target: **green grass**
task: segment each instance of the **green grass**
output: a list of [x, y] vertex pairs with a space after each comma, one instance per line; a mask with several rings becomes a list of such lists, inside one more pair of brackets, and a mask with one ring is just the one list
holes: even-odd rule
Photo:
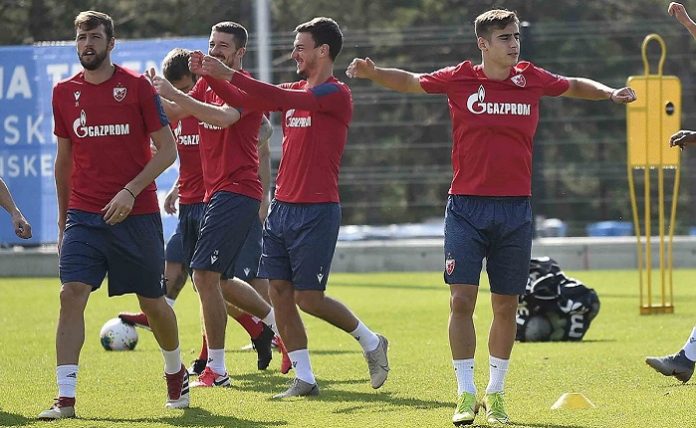
[[[191, 409], [171, 411], [164, 410], [165, 391], [161, 355], [150, 333], [139, 329], [140, 342], [134, 352], [106, 353], [99, 344], [98, 332], [102, 324], [120, 311], [138, 308], [134, 296], [107, 299], [104, 289], [92, 295], [86, 314], [87, 328], [78, 385], [78, 420], [52, 422], [50, 427], [154, 427], [159, 426], [234, 427], [449, 427], [457, 391], [447, 342], [448, 290], [441, 282], [441, 273], [383, 273], [375, 274], [333, 274], [328, 293], [350, 306], [369, 327], [389, 337], [391, 372], [388, 382], [378, 392], [371, 389], [359, 346], [347, 334], [305, 315], [313, 366], [322, 390], [319, 398], [280, 402], [268, 400], [272, 394], [283, 390], [290, 378], [277, 372], [280, 358], [275, 357], [268, 372], [255, 371], [255, 354], [236, 350], [249, 341], [233, 320], [228, 325], [227, 365], [234, 380], [232, 389], [193, 390]], [[696, 270], [675, 271], [675, 315], [643, 316], [638, 315], [637, 273], [630, 271], [569, 272], [597, 290], [603, 307], [582, 343], [516, 343], [505, 389], [512, 426], [575, 428], [580, 427], [657, 427], [694, 426], [693, 405], [696, 400], [696, 381], [684, 385], [654, 372], [643, 363], [645, 355], [670, 353], [680, 349], [696, 321]], [[56, 396], [54, 334], [58, 310], [58, 281], [54, 279], [1, 279], [0, 292], [0, 426], [47, 426], [32, 419]], [[187, 363], [196, 356], [200, 343], [196, 297], [188, 285], [175, 306], [179, 319], [183, 358]], [[477, 311], [478, 351], [476, 358], [476, 382], [480, 392], [484, 390], [488, 379], [486, 338], [491, 316], [488, 286], [482, 284]], [[589, 410], [549, 410], [563, 392], [583, 392], [597, 407]], [[475, 422], [486, 425], [480, 415]]]

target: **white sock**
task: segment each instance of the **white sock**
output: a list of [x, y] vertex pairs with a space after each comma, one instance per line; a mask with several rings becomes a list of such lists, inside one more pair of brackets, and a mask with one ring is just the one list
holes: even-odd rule
[[692, 331], [691, 335], [682, 349], [684, 350], [687, 358], [692, 361], [696, 361], [696, 326]]
[[166, 296], [165, 295], [165, 300], [168, 305], [172, 308], [173, 308], [175, 303], [175, 299], [170, 298]]
[[226, 368], [224, 354], [224, 349], [214, 349], [208, 348], [208, 355], [207, 366], [216, 373], [220, 375], [226, 374]]
[[76, 392], [76, 388], [78, 369], [78, 365], [60, 365], [56, 367], [56, 374], [59, 393], [58, 392], [59, 397], [75, 398]]
[[477, 392], [474, 382], [474, 358], [464, 359], [453, 360], [453, 365], [457, 382], [458, 390], [458, 396], [465, 392], [471, 393], [475, 395]]
[[368, 352], [373, 351], [379, 346], [379, 339], [375, 333], [373, 332], [358, 319], [358, 325], [356, 329], [350, 333], [360, 344], [364, 352]]
[[486, 394], [494, 393], [503, 391], [504, 387], [505, 378], [508, 370], [509, 360], [501, 359], [491, 356], [489, 358], [489, 368], [490, 376], [489, 383], [486, 389]]
[[272, 307], [269, 312], [261, 321], [265, 324], [270, 328], [272, 329], [276, 336], [280, 336], [276, 323], [275, 319], [274, 310]]
[[288, 355], [292, 363], [292, 365], [295, 370], [295, 377], [310, 384], [315, 384], [316, 380], [312, 370], [308, 350], [306, 349], [301, 349], [295, 351], [289, 352]]
[[165, 364], [164, 372], [168, 374], [173, 374], [177, 373], [181, 370], [182, 366], [182, 362], [180, 356], [180, 351], [178, 347], [171, 351], [168, 351], [161, 349], [162, 354], [164, 358]]

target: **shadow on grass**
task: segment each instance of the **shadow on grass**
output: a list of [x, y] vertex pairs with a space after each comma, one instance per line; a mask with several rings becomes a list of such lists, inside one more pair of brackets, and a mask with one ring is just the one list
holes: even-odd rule
[[[543, 423], [526, 423], [518, 421], [512, 421], [505, 425], [507, 427], [519, 427], [521, 428], [525, 427], [530, 428], [586, 428], [586, 426], [576, 425], [555, 424]], [[490, 425], [476, 425], [475, 426], [487, 427]]]
[[32, 420], [21, 415], [17, 414], [10, 413], [0, 410], [0, 426], [20, 426], [29, 424]]
[[[364, 411], [367, 404], [372, 403], [376, 405], [388, 405], [393, 406], [395, 411], [403, 407], [408, 407], [422, 409], [447, 408], [453, 408], [456, 403], [421, 399], [401, 396], [397, 396], [393, 393], [374, 390], [369, 386], [369, 378], [359, 378], [325, 381], [317, 379], [321, 392], [319, 396], [311, 399], [323, 402], [349, 403], [354, 402], [355, 406], [341, 409], [335, 413], [352, 413], [361, 409]], [[293, 375], [285, 376], [280, 375], [272, 376], [254, 373], [234, 377], [233, 387], [242, 391], [251, 391], [260, 393], [269, 394], [268, 401], [275, 401], [270, 396], [281, 392], [291, 385]], [[364, 385], [365, 392], [342, 390], [333, 387], [340, 385], [354, 385]], [[297, 400], [293, 398], [287, 401]]]
[[289, 424], [285, 421], [258, 421], [242, 419], [230, 416], [225, 416], [211, 413], [206, 410], [198, 408], [183, 409], [183, 415], [179, 416], [156, 418], [127, 418], [122, 419], [118, 418], [79, 418], [85, 420], [99, 422], [126, 423], [151, 423], [156, 422], [176, 426], [187, 427], [220, 426], [244, 428], [261, 428], [266, 427], [285, 426]]

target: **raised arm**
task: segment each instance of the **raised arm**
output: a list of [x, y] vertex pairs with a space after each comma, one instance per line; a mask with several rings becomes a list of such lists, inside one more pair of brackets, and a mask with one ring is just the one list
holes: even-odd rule
[[677, 21], [683, 25], [696, 40], [696, 24], [689, 16], [687, 12], [685, 7], [681, 4], [676, 2], [671, 2], [668, 7], [668, 14], [675, 17]]
[[636, 95], [632, 88], [626, 87], [618, 89], [614, 89], [594, 80], [583, 78], [568, 78], [569, 84], [569, 89], [560, 96], [592, 100], [609, 100], [617, 104], [625, 104], [635, 101]]
[[292, 108], [311, 111], [317, 111], [323, 107], [317, 98], [310, 91], [287, 89], [263, 82], [229, 68], [217, 58], [205, 55], [201, 60], [199, 68], [192, 68], [200, 73], [214, 91], [228, 104], [255, 110], [272, 111], [284, 110]]
[[16, 235], [21, 238], [26, 239], [31, 238], [32, 235], [31, 230], [31, 226], [16, 205], [8, 188], [5, 182], [0, 177], [0, 205], [10, 214]]
[[404, 70], [393, 68], [385, 68], [377, 67], [373, 61], [369, 58], [361, 59], [356, 57], [348, 67], [346, 71], [346, 75], [351, 78], [361, 78], [368, 79], [382, 86], [399, 92], [410, 93], [425, 93], [420, 83], [419, 78], [421, 75]]
[[199, 120], [210, 124], [224, 128], [228, 127], [237, 122], [241, 116], [240, 112], [235, 108], [228, 106], [216, 106], [199, 101], [187, 94], [173, 87], [170, 82], [160, 76], [156, 75], [154, 69], [149, 69], [148, 75], [154, 87], [163, 99], [163, 107], [170, 121], [176, 121], [188, 116], [194, 116]]

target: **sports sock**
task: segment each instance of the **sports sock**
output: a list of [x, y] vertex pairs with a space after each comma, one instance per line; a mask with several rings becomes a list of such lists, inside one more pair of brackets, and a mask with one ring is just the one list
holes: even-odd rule
[[261, 321], [268, 326], [273, 330], [276, 336], [280, 336], [276, 323], [275, 319], [274, 310], [272, 307], [269, 312]]
[[247, 331], [251, 339], [255, 339], [259, 337], [263, 331], [263, 325], [261, 322], [255, 321], [251, 315], [245, 313], [237, 317], [233, 318]]
[[474, 382], [474, 358], [464, 359], [453, 360], [453, 365], [457, 382], [458, 390], [458, 396], [465, 392], [471, 393], [475, 395], [477, 391]]
[[59, 391], [58, 395], [61, 397], [74, 398], [76, 394], [76, 388], [78, 369], [78, 365], [59, 365], [56, 369], [57, 384]]
[[295, 370], [295, 376], [301, 380], [310, 384], [315, 384], [316, 380], [312, 370], [308, 350], [306, 349], [302, 349], [294, 351], [288, 353], [290, 359]]
[[171, 351], [168, 351], [161, 349], [162, 354], [164, 358], [165, 363], [165, 367], [164, 371], [168, 374], [173, 374], [177, 373], [181, 370], [182, 366], [179, 347]]
[[375, 333], [373, 332], [365, 325], [358, 319], [358, 324], [357, 328], [350, 333], [360, 344], [364, 352], [370, 352], [375, 350], [379, 345], [379, 339]]
[[682, 349], [683, 349], [687, 358], [692, 361], [696, 361], [696, 327], [694, 327], [690, 336], [686, 343]]
[[226, 374], [226, 368], [224, 356], [224, 349], [212, 349], [208, 348], [208, 355], [207, 366], [216, 373], [220, 375]]
[[489, 358], [489, 368], [490, 376], [489, 383], [486, 389], [486, 394], [489, 394], [503, 391], [504, 387], [505, 378], [508, 370], [509, 360], [501, 359], [491, 356]]

